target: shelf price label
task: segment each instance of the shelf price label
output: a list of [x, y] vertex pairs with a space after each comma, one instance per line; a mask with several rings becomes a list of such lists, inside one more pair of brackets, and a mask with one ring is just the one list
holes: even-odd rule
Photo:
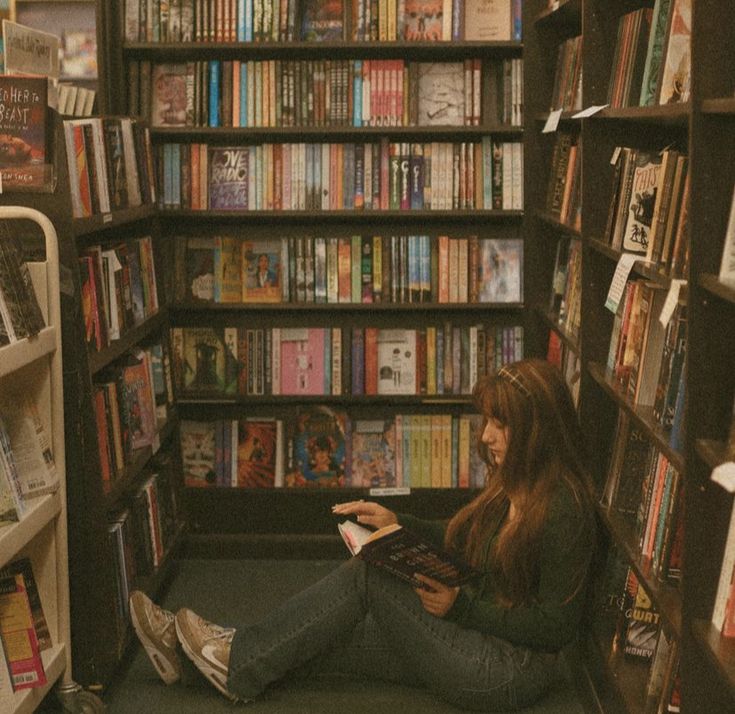
[[711, 480], [719, 485], [729, 492], [731, 493], [735, 492], [735, 462], [730, 461], [721, 464], [714, 468], [711, 475]]
[[572, 118], [577, 119], [585, 118], [590, 117], [608, 107], [610, 104], [605, 104], [603, 105], [593, 105], [574, 114]]
[[623, 253], [620, 257], [614, 273], [605, 303], [605, 307], [614, 313], [616, 313], [624, 292], [627, 280], [634, 263], [641, 257], [633, 253]]
[[564, 109], [558, 109], [549, 113], [544, 128], [542, 129], [542, 133], [551, 133], [557, 130], [562, 113]]
[[668, 293], [661, 310], [659, 317], [659, 321], [664, 328], [666, 328], [672, 316], [679, 299], [680, 292], [682, 285], [686, 283], [686, 280], [682, 279], [676, 279], [671, 281]]

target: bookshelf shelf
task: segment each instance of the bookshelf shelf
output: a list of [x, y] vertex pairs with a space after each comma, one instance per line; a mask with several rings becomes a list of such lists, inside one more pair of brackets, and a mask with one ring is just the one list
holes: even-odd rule
[[394, 224], [398, 221], [411, 224], [428, 222], [465, 223], [469, 220], [492, 221], [521, 220], [524, 211], [482, 210], [471, 210], [467, 209], [454, 211], [438, 210], [372, 211], [351, 211], [347, 210], [333, 211], [209, 211], [175, 210], [161, 210], [160, 215], [162, 219], [204, 222], [241, 222], [244, 218], [254, 223], [305, 223], [317, 221], [321, 224], [328, 223], [387, 223]]
[[52, 326], [42, 329], [36, 337], [27, 338], [0, 348], [0, 378], [10, 375], [28, 364], [53, 353], [56, 348], [56, 328]]
[[735, 698], [735, 638], [724, 638], [708, 620], [696, 619], [692, 623], [693, 639], [699, 646], [710, 664], [717, 672], [722, 681], [726, 683], [731, 696]]
[[181, 396], [176, 402], [183, 412], [188, 407], [205, 408], [232, 405], [302, 405], [327, 403], [331, 405], [353, 406], [366, 405], [416, 406], [437, 405], [467, 405], [471, 403], [471, 397], [467, 395], [359, 395], [346, 395], [253, 395], [246, 397], [223, 397], [219, 395], [195, 397]]
[[568, 224], [561, 221], [555, 216], [545, 211], [536, 211], [534, 214], [538, 220], [552, 227], [556, 230], [572, 238], [581, 238], [582, 236], [581, 231]]
[[733, 456], [725, 442], [707, 439], [697, 439], [695, 445], [696, 452], [702, 460], [709, 468], [713, 469], [723, 463], [733, 460]]
[[220, 141], [225, 138], [242, 142], [246, 140], [254, 142], [269, 141], [287, 142], [316, 141], [350, 141], [357, 140], [364, 141], [370, 138], [416, 139], [441, 137], [447, 140], [457, 139], [470, 141], [489, 134], [497, 136], [520, 136], [523, 132], [523, 127], [501, 124], [481, 126], [445, 126], [339, 127], [209, 127], [204, 126], [157, 128], [151, 130], [152, 138], [157, 141], [175, 140], [194, 141], [205, 139]]
[[29, 502], [28, 509], [25, 514], [17, 523], [3, 527], [0, 531], [0, 568], [11, 562], [24, 546], [32, 540], [58, 516], [61, 511], [61, 494], [57, 492], [34, 499]]
[[534, 22], [537, 28], [543, 30], [549, 28], [559, 28], [569, 32], [576, 30], [577, 33], [581, 31], [582, 15], [582, 0], [562, 0], [556, 4], [556, 7], [548, 7], [541, 11], [536, 17]]
[[42, 659], [48, 683], [42, 687], [21, 690], [12, 696], [10, 705], [11, 711], [17, 714], [29, 714], [37, 710], [54, 684], [62, 674], [66, 665], [67, 647], [62, 643], [42, 652]]
[[122, 49], [127, 58], [175, 61], [187, 59], [278, 59], [286, 55], [291, 59], [335, 58], [346, 59], [357, 57], [367, 59], [397, 56], [408, 59], [428, 59], [435, 60], [439, 51], [443, 60], [458, 59], [472, 56], [481, 57], [502, 57], [519, 55], [523, 49], [522, 43], [516, 42], [385, 42], [381, 43], [343, 42], [275, 42], [269, 43], [235, 42], [149, 43], [126, 43]]
[[652, 407], [639, 407], [632, 405], [623, 392], [623, 390], [616, 385], [607, 377], [604, 365], [590, 361], [587, 365], [590, 374], [593, 378], [614, 401], [630, 415], [639, 428], [643, 430], [649, 440], [653, 442], [657, 449], [666, 456], [674, 467], [680, 472], [684, 472], [684, 455], [670, 446], [668, 434], [660, 427], [653, 417]]
[[720, 97], [718, 98], [706, 99], [702, 101], [701, 112], [707, 114], [729, 116], [735, 116], [735, 97]]
[[605, 507], [600, 507], [599, 510], [603, 520], [619, 547], [624, 549], [629, 563], [634, 569], [639, 580], [644, 586], [646, 591], [656, 604], [661, 615], [667, 622], [675, 634], [677, 638], [681, 638], [681, 610], [682, 604], [680, 591], [675, 586], [660, 580], [651, 573], [651, 564], [649, 560], [641, 556], [636, 536], [629, 525], [615, 512]]
[[594, 121], [631, 121], [661, 125], [671, 125], [686, 128], [689, 122], [690, 108], [689, 103], [659, 106], [641, 107], [605, 108], [591, 117]]
[[139, 325], [122, 335], [120, 339], [116, 340], [108, 347], [98, 352], [89, 352], [90, 371], [95, 374], [103, 369], [122, 356], [130, 349], [147, 337], [159, 331], [167, 319], [167, 310], [163, 308]]
[[472, 312], [484, 313], [488, 311], [499, 312], [514, 312], [523, 309], [523, 303], [439, 303], [429, 302], [423, 303], [379, 302], [377, 303], [210, 303], [181, 303], [173, 305], [168, 309], [175, 316], [177, 312], [182, 314], [201, 313], [207, 314], [221, 312], [289, 313], [296, 312], [379, 313], [414, 312], [457, 312], [461, 313]]
[[[632, 270], [633, 273], [668, 288], [673, 278], [657, 265], [652, 265], [641, 258], [634, 263]], [[607, 244], [596, 238], [584, 238], [585, 244], [598, 253], [605, 256], [614, 261], [617, 262], [623, 254], [622, 252], [614, 249]], [[682, 292], [682, 296], [686, 293]]]
[[698, 278], [698, 282], [699, 286], [712, 295], [731, 304], [735, 304], [735, 286], [726, 284], [720, 281], [717, 275], [707, 273], [703, 273]]
[[77, 238], [98, 237], [101, 230], [116, 229], [138, 221], [149, 219], [154, 215], [155, 209], [149, 205], [144, 205], [139, 207], [130, 208], [105, 214], [94, 215], [86, 218], [74, 219], [73, 224], [74, 233]]

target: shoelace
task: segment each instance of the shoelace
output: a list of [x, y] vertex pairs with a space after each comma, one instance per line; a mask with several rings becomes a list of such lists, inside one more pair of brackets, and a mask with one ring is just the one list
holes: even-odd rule
[[233, 638], [235, 632], [235, 628], [224, 628], [214, 624], [202, 620], [201, 625], [202, 627], [211, 639], [222, 640], [228, 644], [230, 644]]

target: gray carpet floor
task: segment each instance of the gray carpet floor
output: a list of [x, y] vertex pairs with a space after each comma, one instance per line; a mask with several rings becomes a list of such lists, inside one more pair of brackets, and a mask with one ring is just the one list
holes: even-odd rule
[[[457, 714], [460, 710], [441, 702], [425, 691], [379, 682], [339, 677], [287, 681], [271, 688], [257, 701], [244, 705], [232, 705], [202, 678], [186, 675], [186, 684], [164, 685], [158, 678], [142, 648], [136, 644], [133, 655], [103, 697], [110, 714], [217, 714], [240, 709], [251, 714], [375, 714], [380, 711], [407, 714]], [[185, 605], [218, 624], [256, 620], [274, 605], [324, 575], [335, 566], [335, 561], [270, 560], [182, 560], [176, 576], [168, 588], [162, 604], [173, 611]], [[562, 672], [559, 682], [543, 701], [524, 711], [528, 714], [583, 714], [583, 709], [566, 672]]]

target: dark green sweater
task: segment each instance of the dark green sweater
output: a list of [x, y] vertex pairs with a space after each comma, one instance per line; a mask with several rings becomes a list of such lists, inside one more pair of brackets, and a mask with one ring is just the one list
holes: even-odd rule
[[[566, 487], [561, 487], [552, 500], [541, 540], [538, 589], [532, 603], [509, 608], [499, 604], [489, 565], [490, 548], [499, 531], [502, 519], [485, 550], [486, 572], [476, 585], [462, 587], [456, 601], [445, 617], [465, 627], [496, 636], [517, 645], [550, 652], [558, 651], [574, 638], [583, 612], [586, 590], [583, 586], [570, 601], [570, 583], [578, 582], [579, 571], [588, 568], [596, 542], [593, 526], [582, 516], [573, 496]], [[423, 520], [407, 514], [397, 514], [400, 524], [442, 546], [447, 522]]]

